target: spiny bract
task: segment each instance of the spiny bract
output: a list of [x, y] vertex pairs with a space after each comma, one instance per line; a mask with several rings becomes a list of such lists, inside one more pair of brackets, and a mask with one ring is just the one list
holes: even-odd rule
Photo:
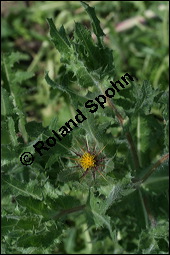
[[102, 175], [101, 171], [99, 171], [99, 169], [102, 170], [101, 168], [103, 168], [103, 164], [102, 163], [106, 158], [101, 156], [102, 152], [106, 146], [105, 146], [98, 152], [97, 153], [95, 146], [91, 151], [88, 145], [88, 143], [86, 143], [86, 150], [82, 149], [84, 148], [80, 148], [81, 150], [81, 152], [77, 153], [79, 152], [71, 151], [79, 157], [74, 159], [73, 158], [69, 158], [77, 162], [78, 166], [84, 170], [85, 171], [81, 177], [80, 178], [84, 177], [89, 171], [90, 169], [93, 175], [94, 180], [95, 179], [95, 175], [96, 171]]

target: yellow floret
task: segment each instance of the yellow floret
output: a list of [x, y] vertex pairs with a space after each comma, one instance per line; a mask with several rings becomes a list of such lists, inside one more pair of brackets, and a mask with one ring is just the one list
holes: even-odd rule
[[83, 154], [80, 159], [79, 162], [82, 168], [86, 171], [88, 168], [95, 167], [96, 162], [95, 157], [95, 156], [87, 152]]

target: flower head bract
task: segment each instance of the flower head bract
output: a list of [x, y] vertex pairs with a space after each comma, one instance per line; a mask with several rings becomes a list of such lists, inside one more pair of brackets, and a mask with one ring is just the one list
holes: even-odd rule
[[90, 172], [92, 172], [93, 177], [95, 180], [96, 174], [97, 171], [106, 181], [106, 179], [101, 172], [103, 169], [103, 163], [106, 158], [106, 157], [102, 155], [102, 153], [104, 149], [106, 146], [105, 146], [99, 151], [96, 150], [96, 146], [91, 149], [89, 147], [87, 141], [86, 143], [86, 148], [84, 149], [81, 147], [79, 151], [79, 152], [72, 151], [76, 156], [76, 158], [68, 158], [72, 160], [73, 160], [77, 163], [75, 167], [79, 167], [80, 168], [84, 171], [80, 179], [84, 177]]

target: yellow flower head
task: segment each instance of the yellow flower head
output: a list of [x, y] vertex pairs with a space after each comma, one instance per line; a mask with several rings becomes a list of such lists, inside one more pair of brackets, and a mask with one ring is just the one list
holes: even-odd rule
[[79, 162], [81, 166], [85, 171], [89, 168], [95, 167], [96, 164], [95, 155], [90, 154], [89, 152], [85, 152], [81, 157], [79, 160]]

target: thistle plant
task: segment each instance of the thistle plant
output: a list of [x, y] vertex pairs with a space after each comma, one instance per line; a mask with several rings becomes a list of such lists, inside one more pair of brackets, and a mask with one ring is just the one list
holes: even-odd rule
[[[58, 140], [56, 145], [47, 150], [41, 156], [35, 151], [34, 146], [38, 140], [45, 141], [51, 136], [53, 130], [59, 130], [61, 123], [57, 115], [51, 119], [49, 125], [45, 127], [39, 122], [34, 121], [27, 123], [23, 109], [23, 102], [18, 96], [22, 90], [19, 84], [32, 77], [32, 73], [15, 72], [16, 68], [16, 62], [22, 59], [22, 54], [3, 55], [2, 62], [3, 81], [2, 96], [2, 126], [8, 130], [4, 132], [4, 140], [2, 146], [2, 176], [3, 180], [2, 219], [3, 226], [2, 241], [4, 254], [57, 254], [61, 253], [72, 254], [91, 254], [95, 253], [106, 254], [168, 254], [168, 161], [169, 157], [168, 148], [168, 93], [153, 86], [149, 81], [139, 81], [135, 73], [130, 75], [136, 78], [123, 89], [118, 85], [119, 92], [112, 98], [107, 97], [104, 109], [98, 105], [97, 111], [92, 113], [84, 106], [88, 99], [93, 101], [98, 95], [105, 95], [105, 90], [110, 86], [110, 82], [119, 80], [113, 52], [104, 41], [105, 35], [94, 8], [85, 3], [81, 3], [91, 22], [90, 29], [80, 23], [75, 22], [75, 28], [71, 35], [65, 30], [64, 26], [56, 27], [53, 18], [47, 18], [51, 42], [56, 49], [56, 54], [60, 54], [60, 65], [57, 77], [49, 68], [45, 75], [45, 79], [50, 89], [51, 96], [59, 93], [69, 107], [73, 120], [78, 108], [86, 116], [86, 120], [73, 127], [62, 140]], [[30, 152], [34, 157], [34, 162], [28, 166], [22, 165], [19, 159], [22, 152]], [[63, 124], [68, 120], [64, 118]]]

